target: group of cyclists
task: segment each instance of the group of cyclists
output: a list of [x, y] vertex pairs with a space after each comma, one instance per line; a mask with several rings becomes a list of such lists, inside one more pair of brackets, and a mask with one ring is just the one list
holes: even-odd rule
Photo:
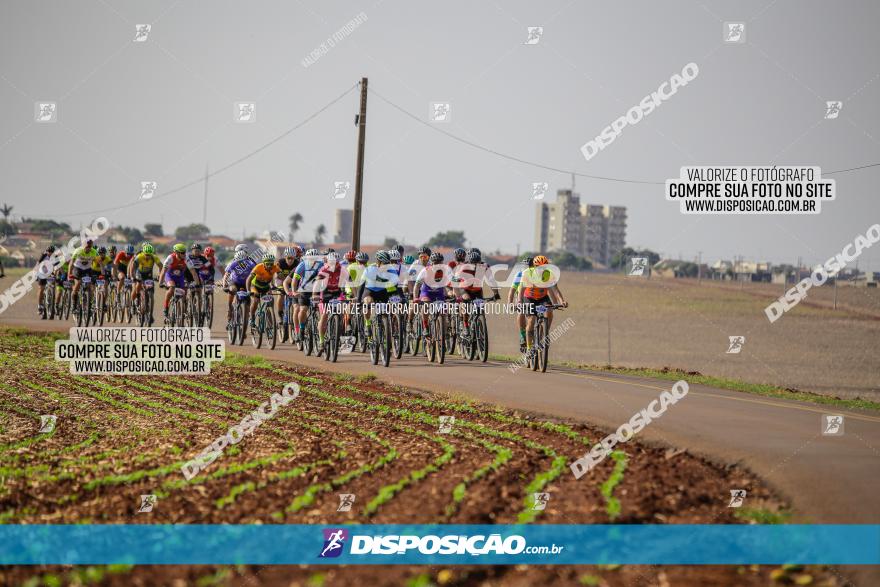
[[[146, 284], [151, 290], [154, 282], [167, 289], [162, 309], [166, 325], [185, 325], [180, 321], [169, 320], [169, 307], [180, 292], [198, 288], [212, 291], [216, 276], [222, 276], [220, 284], [227, 296], [227, 331], [240, 316], [235, 314], [236, 300], [244, 303], [246, 320], [240, 322], [239, 345], [247, 330], [265, 329], [265, 324], [257, 322], [258, 300], [276, 314], [270, 321], [282, 340], [302, 347], [306, 336], [314, 337], [316, 354], [328, 356], [328, 324], [334, 311], [341, 315], [341, 325], [335, 325], [331, 343], [338, 346], [340, 336], [360, 338], [364, 349], [377, 344], [374, 317], [390, 305], [396, 318], [384, 327], [394, 335], [395, 356], [401, 356], [395, 347], [407, 347], [415, 355], [421, 343], [426, 350], [448, 331], [463, 341], [472, 335], [484, 361], [488, 355], [488, 336], [485, 330], [485, 319], [471, 327], [470, 316], [479, 315], [483, 302], [500, 300], [500, 292], [479, 249], [458, 247], [447, 261], [442, 253], [423, 245], [415, 255], [404, 255], [403, 245], [376, 252], [372, 261], [366, 252], [351, 250], [342, 255], [334, 250], [288, 246], [277, 260], [272, 251], [249, 251], [247, 244], [236, 245], [232, 261], [222, 267], [212, 246], [175, 244], [164, 261], [156, 253], [153, 244], [143, 243], [138, 252], [131, 243], [122, 248], [99, 246], [89, 239], [67, 259], [62, 259], [51, 277], [39, 276], [39, 312], [44, 319], [54, 314], [46, 305], [59, 305], [65, 288], [70, 289], [74, 314], [85, 297], [78, 294], [84, 282], [104, 289], [104, 296], [95, 298], [96, 314], [104, 311], [108, 299], [127, 300], [133, 314], [143, 311], [141, 290]], [[535, 319], [540, 315], [549, 330], [553, 309], [568, 306], [557, 282], [549, 285], [548, 257], [542, 255], [523, 257], [506, 301], [517, 306], [516, 318], [521, 353], [531, 354], [544, 343], [534, 332]], [[429, 307], [441, 308], [444, 304], [455, 309], [448, 311], [450, 327], [441, 334], [431, 328]], [[50, 245], [41, 258], [41, 262], [59, 254]], [[152, 325], [152, 304], [148, 316], [142, 325]], [[189, 321], [189, 325], [211, 325], [208, 321]], [[44, 291], [54, 281], [54, 294]], [[491, 297], [483, 297], [486, 289], [491, 291]], [[270, 333], [273, 349], [275, 332]]]

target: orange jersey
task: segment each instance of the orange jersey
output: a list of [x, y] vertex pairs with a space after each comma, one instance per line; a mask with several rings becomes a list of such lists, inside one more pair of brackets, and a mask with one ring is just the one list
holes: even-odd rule
[[262, 263], [257, 264], [252, 271], [255, 281], [265, 284], [270, 284], [273, 280], [274, 276], [281, 270], [277, 263], [274, 264], [268, 268]]

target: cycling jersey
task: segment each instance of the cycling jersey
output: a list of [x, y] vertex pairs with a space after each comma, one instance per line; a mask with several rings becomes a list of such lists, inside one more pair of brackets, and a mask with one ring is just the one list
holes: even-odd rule
[[157, 264], [161, 266], [162, 262], [158, 256], [154, 254], [148, 254], [141, 252], [134, 256], [134, 262], [136, 265], [138, 270], [143, 273], [151, 272], [153, 268]]
[[248, 277], [256, 264], [252, 259], [247, 257], [238, 261], [233, 261], [225, 268], [225, 274], [229, 276], [231, 283], [239, 287], [243, 287], [245, 284]]
[[522, 280], [523, 271], [521, 270], [515, 275], [511, 288], [515, 293], [519, 288]]
[[312, 290], [308, 286], [312, 284], [321, 268], [325, 264], [321, 261], [311, 262], [311, 267], [307, 267], [307, 260], [302, 260], [298, 265], [294, 271], [294, 278], [299, 277], [299, 293]]
[[483, 278], [485, 274], [482, 270], [478, 279], [477, 274], [477, 270], [485, 267], [483, 263], [475, 265], [473, 264], [462, 264], [458, 266], [459, 269], [456, 274], [458, 279], [452, 279], [459, 282], [455, 287], [461, 287], [466, 293], [473, 293], [482, 292], [483, 288]]
[[183, 274], [185, 270], [195, 268], [190, 258], [185, 255], [181, 256], [173, 253], [168, 255], [162, 264], [167, 274], [175, 275], [175, 276]]
[[124, 251], [120, 251], [113, 260], [113, 264], [121, 270], [124, 271], [126, 270], [134, 255], [129, 255]]
[[298, 264], [298, 260], [294, 257], [293, 261], [289, 262], [284, 258], [280, 258], [276, 264], [279, 269], [277, 273], [276, 278], [281, 280], [285, 279], [288, 275], [292, 274]]
[[347, 278], [345, 284], [345, 292], [348, 299], [354, 299], [356, 295], [356, 287], [360, 285], [362, 278], [362, 276], [366, 269], [366, 265], [359, 262], [354, 262], [347, 265], [346, 268]]
[[91, 269], [96, 272], [100, 273], [104, 271], [106, 267], [111, 261], [110, 257], [106, 255], [96, 255], [93, 259], [91, 265]]
[[253, 279], [252, 284], [268, 287], [269, 286], [280, 269], [277, 263], [270, 265], [272, 266], [267, 267], [262, 262], [254, 267], [252, 271]]
[[399, 266], [395, 264], [387, 264], [380, 266], [374, 264], [368, 266], [364, 274], [366, 290], [375, 291], [382, 291], [393, 292], [397, 290], [397, 286], [399, 279]]
[[523, 289], [523, 294], [525, 298], [536, 299], [542, 299], [548, 295], [549, 287], [536, 287], [536, 285], [548, 282], [552, 279], [552, 272], [547, 269], [542, 269], [539, 267], [534, 267], [525, 270], [522, 275], [521, 282]]
[[93, 261], [97, 256], [97, 250], [93, 247], [86, 251], [84, 247], [79, 247], [72, 252], [71, 261], [75, 268], [85, 270], [90, 269]]
[[442, 266], [430, 265], [421, 270], [416, 279], [416, 283], [421, 283], [417, 297], [426, 299], [429, 301], [443, 301], [445, 298], [444, 276], [446, 272]]
[[338, 292], [340, 288], [340, 279], [342, 275], [342, 265], [337, 262], [332, 268], [328, 263], [322, 266], [315, 281], [316, 284], [323, 282], [323, 292]]
[[[206, 279], [209, 275], [214, 276], [210, 266], [210, 261], [203, 255], [191, 255], [187, 257], [201, 279]], [[191, 278], [190, 272], [186, 272], [188, 282]]]

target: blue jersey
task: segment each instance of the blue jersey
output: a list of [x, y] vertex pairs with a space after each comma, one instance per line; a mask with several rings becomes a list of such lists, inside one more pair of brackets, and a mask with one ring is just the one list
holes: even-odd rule
[[299, 291], [310, 291], [305, 288], [312, 286], [318, 273], [325, 263], [322, 261], [310, 261], [311, 266], [307, 266], [307, 260], [302, 260], [294, 271], [294, 274], [300, 277], [299, 286]]
[[391, 292], [395, 291], [400, 279], [400, 266], [396, 264], [388, 264], [380, 266], [372, 265], [368, 266], [364, 273], [366, 290], [374, 291], [387, 291]]
[[248, 257], [238, 261], [232, 261], [226, 268], [225, 273], [229, 275], [233, 284], [239, 287], [243, 287], [246, 283], [246, 281], [252, 270], [256, 266], [256, 262]]

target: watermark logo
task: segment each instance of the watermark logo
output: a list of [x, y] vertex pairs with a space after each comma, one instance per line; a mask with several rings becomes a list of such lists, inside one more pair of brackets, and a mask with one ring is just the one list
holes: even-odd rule
[[335, 199], [343, 199], [346, 197], [348, 192], [351, 187], [351, 183], [348, 181], [335, 181], [333, 188], [334, 189], [332, 197]]
[[348, 538], [348, 529], [334, 528], [322, 530], [324, 538], [322, 550], [318, 558], [333, 558], [338, 557], [342, 554], [345, 542]]
[[725, 43], [745, 43], [745, 23], [739, 22], [724, 22], [724, 34], [723, 38]]
[[57, 103], [53, 102], [35, 102], [35, 121], [39, 123], [53, 123], [57, 122]]
[[731, 489], [730, 492], [730, 499], [728, 505], [729, 508], [738, 508], [742, 506], [747, 495], [747, 491], [743, 489]]
[[527, 27], [527, 40], [522, 44], [529, 45], [535, 45], [539, 43], [542, 36], [544, 30], [542, 26]]
[[842, 108], [842, 101], [826, 101], [826, 109], [824, 117], [826, 119], [836, 119], [839, 115]]
[[151, 30], [151, 24], [135, 24], [136, 31], [136, 35], [132, 42], [145, 42], [148, 38], [148, 36]]
[[567, 318], [564, 322], [553, 327], [550, 333], [546, 335], [542, 340], [537, 341], [533, 341], [534, 346], [530, 349], [522, 353], [519, 359], [515, 362], [509, 364], [508, 369], [511, 373], [515, 373], [520, 369], [528, 365], [531, 358], [538, 348], [542, 348], [546, 345], [553, 343], [560, 338], [575, 326], [575, 321], [571, 318]]
[[549, 188], [548, 182], [532, 182], [532, 195], [534, 200], [543, 200]]
[[439, 416], [439, 425], [438, 432], [440, 433], [447, 434], [452, 432], [455, 422], [455, 416]]
[[354, 30], [367, 20], [367, 15], [361, 12], [330, 36], [301, 60], [302, 67], [307, 68], [316, 63], [319, 59], [325, 55], [340, 42], [352, 34]]
[[146, 200], [150, 199], [154, 197], [156, 193], [158, 185], [156, 181], [141, 181], [141, 186], [140, 199]]
[[356, 498], [356, 494], [338, 494], [340, 502], [336, 512], [347, 512], [351, 511], [351, 510]]
[[234, 121], [237, 123], [251, 123], [256, 121], [256, 107], [254, 102], [236, 102], [234, 110]]
[[40, 415], [40, 421], [41, 419], [39, 433], [47, 434], [52, 432], [56, 429], [57, 415]]
[[533, 510], [538, 511], [544, 511], [550, 499], [550, 493], [533, 493]]
[[648, 259], [643, 257], [636, 257], [631, 259], [631, 265], [629, 273], [629, 276], [643, 276], [647, 267]]
[[140, 495], [141, 502], [137, 513], [148, 513], [153, 511], [153, 509], [157, 502], [157, 496], [153, 494], [146, 495]]
[[844, 433], [844, 416], [835, 414], [823, 414], [821, 418], [821, 432], [823, 436], [842, 436]]
[[451, 122], [451, 104], [448, 102], [431, 102], [429, 106], [429, 120], [436, 123], [446, 123]]
[[745, 342], [745, 336], [729, 336], [729, 346], [727, 350], [727, 354], [740, 354], [743, 346]]

